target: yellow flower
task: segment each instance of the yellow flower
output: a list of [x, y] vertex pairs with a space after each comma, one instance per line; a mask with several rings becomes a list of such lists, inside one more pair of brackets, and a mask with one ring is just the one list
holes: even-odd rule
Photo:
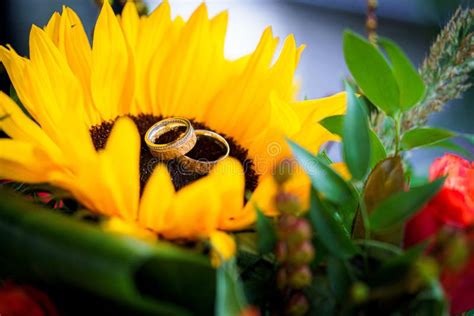
[[[225, 258], [229, 256], [222, 248], [230, 243], [215, 232], [238, 230], [252, 224], [255, 219], [254, 204], [259, 204], [269, 213], [273, 212], [271, 201], [274, 189], [270, 183], [272, 166], [283, 157], [290, 155], [284, 136], [289, 137], [314, 152], [325, 142], [337, 138], [316, 123], [323, 118], [345, 112], [345, 94], [341, 93], [322, 100], [295, 101], [294, 73], [303, 47], [297, 47], [293, 36], [287, 36], [278, 58], [273, 62], [278, 40], [269, 28], [265, 30], [254, 52], [237, 60], [229, 60], [224, 57], [224, 45], [227, 21], [227, 11], [209, 19], [206, 6], [202, 3], [186, 23], [181, 17], [171, 19], [169, 3], [164, 2], [148, 16], [139, 17], [133, 4], [128, 2], [120, 18], [115, 15], [106, 1], [95, 26], [92, 48], [79, 18], [70, 8], [64, 8], [62, 14], [55, 13], [44, 30], [33, 25], [30, 35], [30, 58], [21, 57], [10, 47], [0, 47], [0, 59], [7, 70], [21, 102], [34, 120], [30, 119], [8, 96], [0, 93], [0, 116], [7, 115], [0, 123], [1, 127], [12, 139], [0, 139], [0, 177], [30, 183], [47, 182], [70, 191], [80, 202], [91, 210], [139, 225], [169, 239], [182, 238], [209, 238], [212, 234], [216, 247]], [[155, 166], [142, 142], [144, 131], [159, 119], [173, 116], [188, 117], [195, 124], [225, 135], [232, 147], [231, 156], [218, 165], [205, 177], [185, 181], [181, 188], [179, 175], [171, 174], [164, 165]], [[303, 192], [308, 190], [307, 177], [293, 184], [295, 190]], [[245, 190], [254, 192], [250, 202], [244, 203]]]

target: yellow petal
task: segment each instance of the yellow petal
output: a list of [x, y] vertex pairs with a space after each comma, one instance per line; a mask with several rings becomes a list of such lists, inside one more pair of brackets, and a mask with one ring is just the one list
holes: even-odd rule
[[267, 27], [255, 51], [249, 58], [244, 70], [227, 83], [216, 98], [212, 103], [206, 115], [206, 120], [215, 129], [221, 131], [238, 139], [242, 142], [253, 139], [266, 130], [260, 122], [263, 120], [267, 120], [271, 112], [269, 97], [272, 87], [269, 82], [270, 74], [270, 67], [278, 41], [278, 39], [273, 37], [271, 29]]
[[96, 108], [100, 110], [103, 120], [107, 120], [114, 119], [116, 116], [128, 113], [132, 103], [134, 92], [134, 82], [133, 59], [129, 55], [128, 48], [123, 34], [116, 17], [107, 1], [105, 1], [95, 27], [94, 33], [92, 53], [92, 73], [91, 77], [92, 95]]
[[0, 120], [0, 128], [13, 139], [25, 142], [29, 142], [38, 146], [48, 153], [54, 158], [61, 158], [59, 149], [36, 123], [27, 117], [21, 110], [16, 103], [13, 102], [7, 95], [0, 91], [0, 117], [5, 117]]
[[290, 104], [281, 99], [276, 93], [272, 93], [270, 97], [272, 109], [271, 116], [271, 123], [275, 125], [275, 127], [279, 129], [286, 135], [293, 135], [301, 129], [301, 123], [299, 118], [296, 113], [290, 105]]
[[345, 92], [341, 92], [334, 95], [328, 97], [312, 100], [308, 100], [297, 102], [293, 104], [294, 109], [301, 119], [305, 121], [309, 121], [311, 123], [315, 123], [320, 121], [325, 118], [330, 116], [344, 114], [346, 110], [346, 106], [347, 100]]
[[143, 113], [152, 113], [159, 116], [158, 97], [159, 91], [158, 80], [162, 65], [167, 56], [169, 51], [173, 48], [179, 36], [181, 30], [182, 24], [178, 27], [176, 23], [172, 23], [170, 13], [170, 7], [168, 2], [164, 1], [151, 13], [149, 17], [141, 19], [139, 37], [136, 50], [137, 92], [136, 96], [139, 106]]
[[43, 157], [39, 155], [39, 149], [33, 145], [28, 143], [9, 139], [0, 139], [0, 179], [6, 179], [30, 183], [48, 182], [50, 173], [53, 170], [54, 166], [51, 162], [46, 159], [40, 159]]
[[214, 189], [221, 201], [221, 205], [226, 206], [221, 209], [219, 219], [219, 226], [226, 226], [226, 223], [236, 217], [241, 213], [243, 206], [243, 200], [245, 184], [245, 177], [244, 170], [241, 164], [238, 160], [231, 158], [227, 158], [214, 167], [209, 176], [215, 183], [215, 187]]
[[138, 34], [139, 28], [139, 20], [140, 20], [135, 3], [131, 1], [128, 1], [123, 9], [120, 22], [121, 22], [122, 29], [126, 39], [129, 44], [131, 48], [135, 48], [137, 41]]
[[152, 232], [147, 230], [142, 227], [138, 226], [136, 223], [125, 221], [117, 217], [112, 217], [107, 220], [102, 224], [102, 228], [106, 231], [122, 235], [130, 236], [149, 241], [156, 241], [156, 235]]
[[300, 55], [304, 47], [297, 48], [294, 36], [290, 34], [285, 40], [281, 53], [272, 69], [273, 78], [275, 79], [274, 88], [273, 86], [274, 91], [278, 92], [279, 97], [286, 101], [293, 100], [296, 91], [296, 87], [293, 82], [296, 69]]
[[[339, 141], [340, 139], [338, 135], [333, 134], [328, 131], [318, 123], [308, 123], [303, 125], [302, 129], [297, 133], [291, 137], [292, 140], [308, 150], [313, 153], [319, 152], [321, 146], [325, 144], [330, 141]], [[312, 137], [308, 137], [309, 134]]]
[[[131, 119], [124, 117], [116, 121], [109, 137], [104, 151], [100, 152], [101, 166], [104, 170], [103, 181], [107, 181], [107, 186], [114, 200], [115, 204], [116, 210], [121, 217], [128, 220], [136, 220], [137, 216], [139, 196], [139, 162], [140, 140], [137, 128]], [[98, 200], [103, 192], [96, 192]]]
[[27, 65], [28, 61], [26, 58], [21, 57], [16, 53], [14, 49], [9, 46], [7, 48], [0, 45], [0, 60], [3, 64], [14, 87], [18, 96], [22, 103], [26, 108], [36, 121], [40, 121], [40, 114], [42, 114], [42, 110], [38, 109], [38, 105], [33, 103], [31, 96], [29, 96], [30, 92], [29, 85], [29, 80], [25, 76], [25, 69]]
[[79, 159], [83, 156], [87, 156], [94, 152], [84, 113], [84, 104], [83, 94], [78, 80], [72, 73], [66, 59], [43, 30], [33, 26], [30, 35], [31, 62], [25, 68], [25, 79], [28, 79], [28, 94], [35, 105], [49, 104], [41, 107], [42, 111], [37, 111], [38, 122], [51, 139], [62, 149], [67, 159]]
[[231, 220], [225, 222], [225, 225], [221, 225], [220, 229], [231, 230], [238, 230], [249, 226], [255, 222], [256, 218], [256, 206], [264, 212], [268, 216], [274, 216], [278, 214], [275, 210], [273, 199], [277, 191], [277, 187], [272, 177], [271, 176], [267, 176], [260, 179], [259, 184], [255, 191], [252, 194], [251, 199], [247, 203], [240, 214]]
[[70, 68], [79, 80], [84, 92], [85, 101], [85, 111], [87, 115], [89, 125], [94, 125], [99, 123], [100, 116], [94, 105], [93, 106], [91, 91], [91, 69], [92, 57], [90, 44], [81, 21], [74, 11], [68, 7], [63, 7], [63, 13], [61, 19], [61, 25], [63, 38], [60, 41], [60, 46], [67, 58]]
[[169, 174], [165, 165], [159, 164], [154, 170], [145, 187], [140, 203], [138, 219], [140, 224], [155, 231], [162, 231], [166, 225], [165, 219], [166, 213], [170, 211], [170, 207], [172, 202], [175, 197], [175, 191]]
[[213, 249], [211, 256], [211, 262], [214, 267], [218, 267], [223, 261], [226, 261], [234, 257], [236, 250], [236, 245], [234, 239], [229, 235], [223, 232], [219, 231], [213, 231], [210, 236], [210, 242]]
[[60, 30], [59, 32], [60, 26], [60, 21], [61, 17], [59, 13], [58, 12], [54, 12], [47, 24], [44, 28], [45, 31], [52, 40], [55, 45], [58, 46], [60, 35]]
[[220, 64], [223, 59], [223, 49], [218, 53], [215, 42], [211, 32], [211, 27], [205, 4], [201, 4], [198, 9], [194, 12], [185, 26], [175, 47], [168, 55], [160, 72], [157, 85], [160, 90], [158, 97], [161, 113], [165, 116], [184, 116], [198, 118], [202, 116], [210, 101], [215, 95], [219, 86], [214, 82], [222, 83], [220, 79]]
[[178, 191], [174, 200], [171, 210], [167, 212], [165, 220], [167, 224], [162, 233], [167, 238], [173, 239], [176, 238], [200, 238], [208, 236], [217, 229], [220, 208], [222, 207], [216, 191], [214, 182], [205, 177], [195, 182], [190, 184]]
[[334, 170], [347, 181], [349, 181], [352, 177], [348, 168], [346, 164], [342, 162], [336, 162], [331, 165]]

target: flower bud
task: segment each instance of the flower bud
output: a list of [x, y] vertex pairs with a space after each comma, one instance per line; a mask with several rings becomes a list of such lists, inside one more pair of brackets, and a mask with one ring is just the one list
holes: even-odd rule
[[304, 315], [308, 312], [309, 308], [309, 304], [308, 300], [302, 292], [296, 292], [291, 295], [291, 296], [288, 302], [288, 304], [286, 310], [288, 315], [295, 316], [300, 316]]
[[288, 284], [291, 288], [296, 289], [301, 289], [310, 285], [312, 280], [312, 274], [308, 266], [306, 265], [293, 269], [289, 274], [288, 279]]
[[457, 234], [451, 238], [446, 244], [445, 252], [443, 258], [443, 262], [451, 269], [457, 269], [462, 267], [466, 262], [469, 256], [469, 252], [467, 243], [465, 238], [462, 234]]
[[433, 258], [429, 257], [420, 257], [415, 263], [411, 270], [408, 279], [407, 288], [409, 292], [413, 293], [417, 291], [433, 280], [438, 278], [439, 270], [437, 262]]
[[274, 179], [277, 183], [278, 185], [282, 185], [290, 179], [294, 171], [294, 166], [295, 162], [293, 160], [289, 159], [284, 159], [278, 164], [274, 170], [273, 175]]
[[425, 285], [433, 280], [438, 278], [439, 272], [438, 265], [436, 261], [432, 258], [428, 257], [422, 257], [417, 261], [416, 265], [416, 269], [419, 274], [424, 281], [426, 282]]
[[284, 240], [286, 240], [290, 232], [292, 232], [294, 227], [298, 221], [298, 217], [291, 215], [284, 215], [280, 217], [280, 218], [278, 226], [278, 235], [279, 239]]
[[293, 194], [287, 192], [281, 191], [276, 195], [275, 200], [276, 209], [281, 213], [284, 214], [291, 214], [296, 215], [300, 213], [301, 211], [301, 205], [299, 197]]
[[308, 221], [302, 218], [298, 218], [289, 229], [289, 231], [287, 237], [287, 241], [290, 247], [299, 245], [300, 244], [305, 241], [311, 240], [312, 233], [312, 229], [310, 223], [309, 225]]
[[288, 254], [288, 263], [294, 265], [301, 265], [310, 263], [314, 258], [315, 254], [314, 248], [312, 244], [308, 239], [296, 247], [294, 247], [290, 248], [290, 252]]
[[288, 248], [286, 243], [282, 241], [278, 241], [275, 248], [275, 254], [276, 258], [279, 263], [283, 263], [287, 260], [288, 252]]
[[368, 300], [369, 293], [369, 289], [367, 285], [365, 283], [361, 282], [357, 282], [355, 283], [354, 283], [350, 291], [350, 295], [353, 302], [357, 304], [363, 303]]

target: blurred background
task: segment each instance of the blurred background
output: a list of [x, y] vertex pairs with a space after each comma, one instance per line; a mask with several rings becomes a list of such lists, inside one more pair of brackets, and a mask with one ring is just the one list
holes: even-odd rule
[[[226, 57], [234, 58], [253, 50], [257, 44], [261, 33], [267, 25], [272, 25], [274, 33], [283, 39], [290, 33], [294, 34], [298, 43], [307, 44], [298, 69], [297, 76], [301, 83], [300, 98], [319, 98], [342, 90], [341, 80], [348, 74], [342, 54], [342, 31], [348, 27], [364, 35], [366, 0], [289, 0], [285, 1], [257, 0], [206, 0], [211, 15], [228, 8], [230, 14], [226, 50]], [[473, 1], [439, 0], [379, 0], [379, 7], [377, 13], [379, 20], [378, 34], [395, 40], [402, 47], [417, 66], [421, 63], [437, 33], [458, 6], [471, 6]], [[1, 0], [0, 5], [0, 44], [12, 44], [15, 49], [23, 55], [28, 55], [28, 35], [31, 24], [44, 26], [53, 12], [61, 10], [61, 5], [67, 5], [74, 9], [82, 19], [88, 34], [92, 33], [93, 26], [98, 14], [98, 8], [94, 0]], [[470, 89], [462, 100], [457, 100], [450, 103], [443, 112], [432, 115], [429, 125], [450, 128], [459, 132], [474, 133], [474, 90]], [[429, 165], [435, 157], [444, 153], [443, 149], [420, 149], [412, 153], [417, 175], [426, 175]], [[201, 1], [189, 0], [170, 0], [174, 15], [188, 17]], [[9, 87], [8, 79], [0, 65], [0, 82], [2, 90], [8, 91]], [[160, 0], [147, 0], [146, 2], [151, 10], [159, 4]], [[458, 139], [474, 153], [474, 148]]]

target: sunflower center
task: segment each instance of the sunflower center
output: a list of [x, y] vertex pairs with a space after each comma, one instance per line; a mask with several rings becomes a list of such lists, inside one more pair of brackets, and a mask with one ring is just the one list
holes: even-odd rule
[[[154, 124], [164, 117], [142, 114], [137, 116], [130, 116], [137, 127], [139, 132], [141, 141], [140, 156], [140, 187], [142, 191], [151, 174], [156, 166], [160, 161], [152, 155], [144, 141], [144, 136], [147, 130]], [[227, 140], [230, 148], [229, 156], [233, 157], [240, 161], [245, 170], [245, 190], [253, 192], [257, 186], [258, 176], [255, 171], [253, 162], [248, 156], [248, 150], [239, 145], [234, 139], [221, 133], [217, 132]], [[222, 148], [208, 138], [200, 138], [196, 143], [195, 147], [186, 155], [195, 159], [203, 158], [211, 160], [215, 160], [222, 155]], [[175, 189], [178, 190], [206, 175], [199, 173], [183, 173], [177, 161], [172, 160], [167, 163], [167, 167], [172, 179]], [[90, 130], [91, 137], [96, 150], [103, 149], [111, 132], [114, 121], [108, 121], [92, 127]], [[177, 138], [184, 130], [176, 128], [160, 136], [155, 142], [161, 144], [167, 143]], [[191, 119], [190, 121], [195, 129], [201, 129], [212, 130], [204, 124]]]

